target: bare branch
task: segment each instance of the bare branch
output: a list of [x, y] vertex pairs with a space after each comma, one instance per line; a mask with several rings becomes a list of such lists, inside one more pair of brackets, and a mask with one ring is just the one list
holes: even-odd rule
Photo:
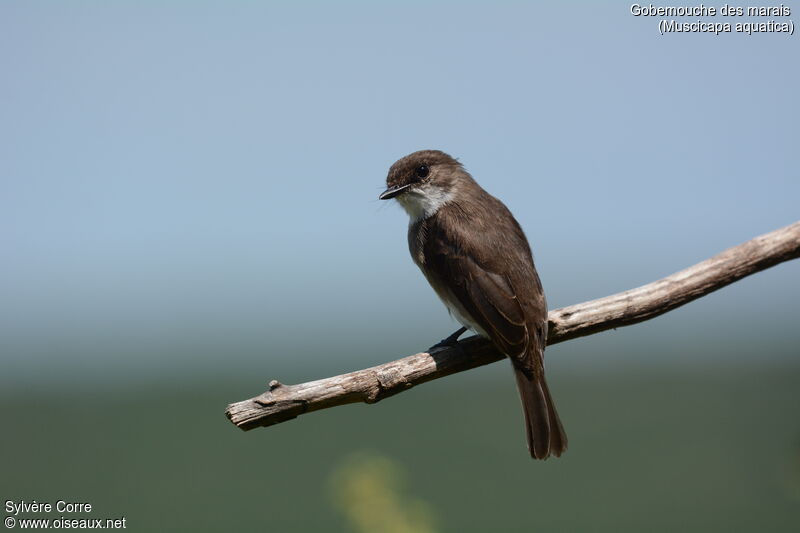
[[[800, 221], [729, 249], [709, 259], [650, 284], [603, 298], [555, 310], [549, 313], [548, 345], [595, 333], [648, 320], [716, 290], [747, 276], [788, 260], [800, 257]], [[380, 365], [350, 373], [296, 385], [284, 385], [274, 381], [270, 383], [269, 390], [254, 398], [229, 405], [225, 413], [233, 423], [244, 430], [276, 424], [309, 412], [355, 402], [373, 403], [419, 384], [504, 359], [487, 340], [474, 336], [461, 341], [454, 347], [436, 350], [432, 353], [420, 353]]]

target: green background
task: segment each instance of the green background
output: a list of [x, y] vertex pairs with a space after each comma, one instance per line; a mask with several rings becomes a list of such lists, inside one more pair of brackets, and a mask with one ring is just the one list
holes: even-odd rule
[[[393, 474], [376, 474], [373, 482], [391, 492], [401, 508], [423, 501], [432, 531], [528, 531], [532, 529], [586, 531], [794, 531], [800, 510], [800, 425], [797, 418], [799, 368], [795, 365], [738, 365], [733, 362], [748, 355], [732, 349], [724, 354], [732, 363], [697, 368], [621, 369], [593, 372], [567, 371], [557, 358], [570, 350], [570, 342], [552, 350], [550, 380], [570, 438], [570, 450], [561, 458], [538, 463], [529, 459], [524, 443], [521, 415], [510, 369], [503, 362], [428, 384], [373, 405], [352, 405], [310, 414], [277, 426], [241, 433], [222, 414], [225, 404], [256, 394], [267, 378], [230, 380], [182, 380], [155, 385], [118, 388], [100, 385], [96, 390], [33, 389], [2, 394], [3, 497], [54, 502], [59, 498], [91, 502], [93, 519], [126, 517], [129, 531], [248, 531], [270, 529], [293, 531], [360, 531], [336, 497], [342, 482], [335, 472], [348, 467], [357, 476], [375, 455], [391, 463]], [[635, 356], [655, 359], [668, 353], [643, 347]], [[371, 531], [403, 531], [388, 524]], [[604, 336], [621, 338], [621, 331]]]

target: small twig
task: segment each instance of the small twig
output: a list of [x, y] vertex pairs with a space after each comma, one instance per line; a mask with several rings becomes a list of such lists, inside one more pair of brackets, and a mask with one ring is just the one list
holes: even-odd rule
[[[723, 287], [744, 277], [788, 260], [800, 257], [800, 221], [734, 247], [693, 266], [647, 285], [603, 298], [555, 310], [549, 313], [548, 345], [650, 319]], [[453, 347], [414, 355], [359, 371], [296, 385], [284, 385], [274, 381], [270, 383], [269, 390], [254, 398], [229, 405], [225, 413], [233, 423], [244, 430], [280, 423], [308, 412], [356, 402], [373, 403], [419, 384], [504, 359], [487, 340], [473, 335]]]

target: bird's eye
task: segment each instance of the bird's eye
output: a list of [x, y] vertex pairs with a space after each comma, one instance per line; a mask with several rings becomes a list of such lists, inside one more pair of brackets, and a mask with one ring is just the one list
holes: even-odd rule
[[415, 171], [416, 176], [421, 179], [425, 178], [429, 175], [430, 171], [429, 167], [426, 165], [422, 165], [418, 167], [417, 167]]

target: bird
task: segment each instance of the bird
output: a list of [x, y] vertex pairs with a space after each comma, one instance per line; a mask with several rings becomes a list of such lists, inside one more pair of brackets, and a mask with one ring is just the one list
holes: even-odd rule
[[511, 360], [523, 409], [527, 443], [531, 457], [538, 460], [560, 455], [567, 450], [568, 441], [545, 378], [543, 359], [548, 328], [546, 299], [528, 241], [520, 225], [506, 206], [480, 186], [458, 160], [439, 150], [421, 150], [402, 157], [390, 167], [386, 180], [387, 189], [379, 196], [380, 200], [395, 199], [409, 215], [408, 244], [412, 259], [451, 314], [463, 327], [435, 346], [453, 345], [468, 328], [490, 340], [494, 347]]

